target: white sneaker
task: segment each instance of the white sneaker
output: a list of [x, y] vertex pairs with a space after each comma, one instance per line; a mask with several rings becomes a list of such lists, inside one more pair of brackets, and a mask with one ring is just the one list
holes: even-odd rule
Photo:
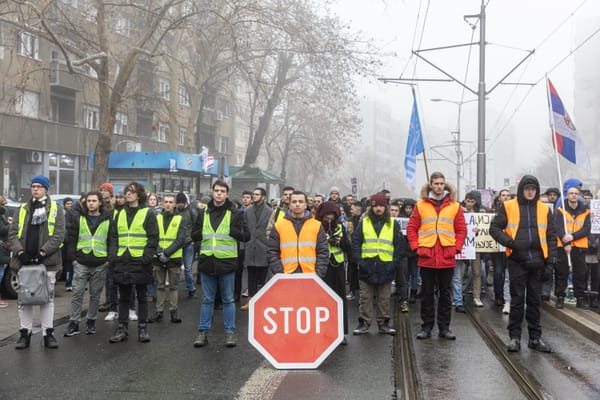
[[129, 320], [132, 321], [137, 321], [138, 319], [138, 317], [135, 310], [131, 310], [130, 308], [129, 313]]
[[113, 311], [111, 311], [106, 315], [105, 320], [106, 321], [112, 321], [117, 319], [118, 317], [118, 313]]
[[474, 298], [473, 301], [475, 306], [478, 307], [484, 307], [484, 305], [482, 301], [478, 298]]
[[502, 312], [504, 314], [508, 314], [506, 315], [510, 314], [510, 303], [505, 303], [503, 307]]

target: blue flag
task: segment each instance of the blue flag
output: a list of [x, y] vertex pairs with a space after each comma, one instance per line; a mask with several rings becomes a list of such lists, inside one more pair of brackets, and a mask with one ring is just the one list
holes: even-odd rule
[[420, 123], [416, 99], [414, 89], [412, 90], [413, 97], [413, 106], [410, 123], [404, 164], [406, 173], [406, 179], [407, 183], [414, 193], [416, 190], [416, 156], [424, 152], [423, 138]]

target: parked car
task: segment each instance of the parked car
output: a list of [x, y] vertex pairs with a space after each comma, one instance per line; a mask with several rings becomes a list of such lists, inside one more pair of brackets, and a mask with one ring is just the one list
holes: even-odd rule
[[58, 204], [63, 205], [63, 203], [65, 198], [71, 198], [74, 202], [78, 202], [81, 196], [78, 194], [53, 194], [49, 196], [52, 200], [57, 202]]

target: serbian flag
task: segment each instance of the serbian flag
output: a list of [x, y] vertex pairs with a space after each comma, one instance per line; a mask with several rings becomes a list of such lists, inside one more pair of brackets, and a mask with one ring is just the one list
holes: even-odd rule
[[591, 165], [590, 160], [580, 136], [578, 134], [575, 126], [564, 106], [560, 98], [556, 89], [548, 78], [548, 86], [549, 90], [551, 126], [553, 130], [553, 146], [558, 153], [571, 162], [581, 167], [587, 171], [591, 171]]

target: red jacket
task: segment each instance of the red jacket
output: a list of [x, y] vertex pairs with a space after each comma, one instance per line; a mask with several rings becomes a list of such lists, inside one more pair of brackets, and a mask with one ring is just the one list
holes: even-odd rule
[[[407, 227], [407, 237], [411, 250], [416, 251], [418, 256], [417, 265], [421, 267], [442, 269], [443, 268], [452, 268], [456, 266], [456, 254], [461, 251], [467, 234], [467, 227], [462, 209], [459, 206], [454, 222], [454, 229], [456, 242], [454, 247], [443, 247], [438, 239], [433, 247], [429, 248], [418, 246], [418, 231], [421, 224], [421, 218], [417, 205], [414, 209]], [[446, 183], [446, 189], [449, 193], [444, 198], [439, 208], [436, 202], [428, 198], [429, 189], [426, 184], [421, 191], [421, 198], [426, 201], [431, 202], [438, 213], [440, 209], [446, 207], [455, 201], [456, 193], [454, 189], [450, 184]]]

